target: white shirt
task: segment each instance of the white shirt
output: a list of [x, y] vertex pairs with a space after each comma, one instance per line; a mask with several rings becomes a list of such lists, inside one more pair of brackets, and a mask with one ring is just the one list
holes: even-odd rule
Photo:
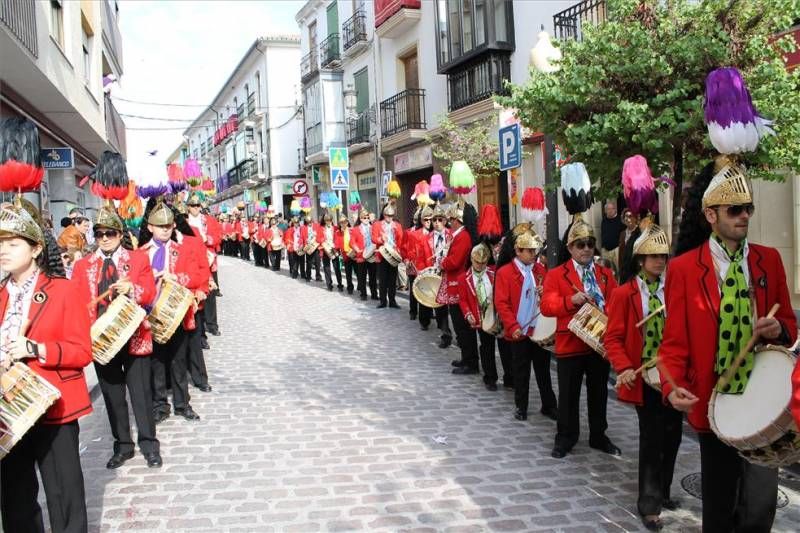
[[198, 229], [203, 240], [206, 241], [206, 228], [205, 221], [202, 214], [200, 214], [197, 216], [192, 216], [190, 213], [187, 217], [187, 221], [189, 224], [191, 226]]
[[[119, 262], [121, 254], [122, 246], [120, 246], [112, 253], [111, 257], [112, 261], [117, 269], [119, 269]], [[99, 248], [95, 251], [95, 255], [102, 261], [105, 261], [106, 255]]]
[[[492, 286], [488, 275], [486, 269], [478, 274], [474, 269], [470, 269], [472, 274], [473, 282], [476, 292], [476, 298], [478, 293], [478, 287], [482, 282], [487, 300], [491, 302], [493, 293], [492, 290]], [[480, 300], [478, 304], [481, 304]]]
[[[709, 239], [709, 245], [716, 272], [718, 286], [721, 294], [721, 287], [723, 280], [727, 277], [727, 273], [731, 263], [730, 259], [727, 252], [720, 243], [718, 243], [713, 237]], [[750, 281], [748, 261], [749, 249], [749, 244], [745, 242], [741, 264], [746, 284], [750, 287]]]
[[326, 242], [333, 243], [334, 229], [333, 227], [325, 226], [324, 228], [325, 238], [325, 242]]
[[[638, 274], [636, 277], [640, 293], [643, 313], [642, 316], [644, 317], [648, 315], [650, 311], [649, 308], [649, 290], [646, 284]], [[665, 275], [662, 275], [659, 280], [659, 284], [656, 295], [662, 304], [665, 304], [664, 289], [664, 283]], [[663, 313], [666, 317], [666, 312]]]
[[[583, 285], [583, 279], [585, 271], [585, 267], [573, 259], [573, 265], [577, 273], [578, 277]], [[596, 272], [594, 269], [594, 262], [591, 262], [589, 269], [594, 273], [596, 278]]]

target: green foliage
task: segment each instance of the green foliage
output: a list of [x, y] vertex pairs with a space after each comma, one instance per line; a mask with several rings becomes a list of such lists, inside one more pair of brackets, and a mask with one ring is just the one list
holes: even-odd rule
[[437, 118], [439, 122], [439, 130], [436, 135], [428, 135], [427, 140], [431, 144], [433, 156], [442, 163], [443, 171], [448, 174], [453, 161], [465, 160], [475, 176], [496, 176], [499, 171], [499, 158], [496, 121], [491, 118], [481, 119], [466, 125], [457, 124], [445, 115]]
[[521, 122], [532, 130], [548, 132], [575, 160], [584, 162], [597, 190], [597, 197], [610, 197], [619, 190], [623, 159], [638, 153], [646, 156], [655, 175], [672, 175], [677, 156], [682, 160], [687, 177], [695, 174], [714, 154], [703, 119], [704, 79], [712, 69], [735, 65], [743, 74], [757, 109], [762, 115], [775, 121], [776, 136], [763, 139], [757, 152], [744, 157], [755, 177], [781, 180], [780, 170], [788, 168], [800, 173], [800, 68], [788, 73], [781, 54], [793, 49], [793, 40], [786, 36], [774, 43], [774, 36], [800, 20], [800, 0], [607, 0], [608, 21], [597, 26], [585, 25], [583, 40], [560, 42], [563, 58], [559, 72], [544, 75], [532, 68], [530, 80], [522, 86], [512, 86], [512, 96], [497, 98], [502, 105], [517, 109]]

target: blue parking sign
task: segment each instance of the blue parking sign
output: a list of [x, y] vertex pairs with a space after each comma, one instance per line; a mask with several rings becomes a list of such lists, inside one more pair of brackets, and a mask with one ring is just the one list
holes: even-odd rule
[[500, 170], [503, 171], [521, 166], [521, 142], [520, 125], [517, 123], [499, 129], [499, 162]]

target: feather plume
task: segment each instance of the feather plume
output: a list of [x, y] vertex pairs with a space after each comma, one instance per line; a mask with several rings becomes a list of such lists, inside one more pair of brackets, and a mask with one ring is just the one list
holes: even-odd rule
[[91, 187], [92, 193], [99, 197], [110, 200], [122, 200], [127, 196], [129, 188], [129, 179], [125, 162], [121, 154], [108, 151], [103, 151], [97, 165], [91, 174], [94, 181]]
[[361, 208], [361, 202], [360, 195], [358, 191], [351, 191], [349, 197], [349, 207], [350, 211], [355, 212], [359, 211]]
[[189, 158], [185, 160], [183, 168], [183, 173], [186, 178], [191, 178], [195, 177], [199, 178], [203, 176], [202, 170], [199, 164], [194, 158]]
[[387, 193], [389, 197], [395, 199], [400, 198], [401, 194], [400, 184], [393, 178], [388, 184], [387, 189]]
[[176, 163], [170, 163], [167, 168], [168, 180], [173, 193], [179, 192], [187, 188], [187, 182], [182, 167]]
[[431, 179], [429, 190], [429, 195], [431, 199], [435, 202], [440, 201], [444, 199], [446, 195], [446, 190], [443, 183], [443, 179], [441, 174], [434, 174]]
[[561, 180], [562, 196], [567, 212], [573, 215], [588, 210], [593, 202], [593, 198], [590, 179], [583, 163], [577, 162], [568, 164], [561, 166]]
[[622, 176], [623, 191], [628, 208], [634, 213], [642, 215], [648, 212], [655, 213], [658, 211], [658, 199], [655, 187], [655, 182], [646, 159], [640, 155], [634, 155], [624, 161]]
[[40, 144], [38, 130], [33, 122], [20, 118], [11, 118], [0, 121], [0, 191], [7, 192], [26, 192], [38, 189], [44, 176], [44, 170], [41, 164]]
[[469, 166], [466, 161], [454, 161], [451, 167], [449, 175], [449, 183], [450, 187], [456, 194], [463, 195], [467, 195], [475, 189], [476, 185], [475, 178]]
[[429, 194], [430, 190], [430, 186], [426, 180], [420, 180], [415, 186], [413, 195], [411, 197], [412, 200], [416, 200], [418, 206], [423, 207], [429, 205], [433, 203], [431, 199]]
[[548, 213], [544, 193], [542, 189], [537, 187], [527, 187], [524, 192], [521, 201], [521, 210], [522, 218], [527, 221], [542, 221]]
[[299, 206], [301, 211], [306, 214], [310, 213], [310, 212], [312, 208], [311, 201], [310, 197], [306, 196], [304, 196], [299, 199]]
[[499, 210], [494, 204], [485, 204], [482, 208], [478, 222], [478, 234], [481, 239], [491, 242], [495, 242], [499, 240], [503, 233], [503, 227]]

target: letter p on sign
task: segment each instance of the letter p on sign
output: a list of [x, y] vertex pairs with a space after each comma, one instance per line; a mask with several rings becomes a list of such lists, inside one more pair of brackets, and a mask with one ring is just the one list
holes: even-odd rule
[[519, 124], [514, 124], [499, 129], [499, 162], [500, 170], [503, 171], [521, 166], [521, 147], [520, 128]]

